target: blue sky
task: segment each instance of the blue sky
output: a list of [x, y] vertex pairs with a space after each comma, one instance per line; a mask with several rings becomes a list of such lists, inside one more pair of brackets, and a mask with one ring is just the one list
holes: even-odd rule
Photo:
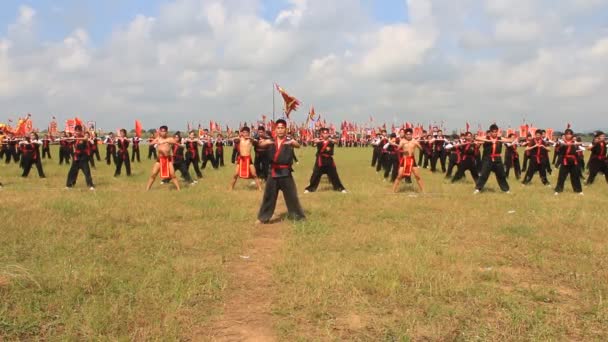
[[[20, 6], [26, 5], [36, 9], [40, 22], [40, 32], [43, 39], [53, 40], [62, 38], [77, 27], [83, 27], [87, 29], [94, 43], [98, 43], [104, 40], [115, 27], [126, 24], [138, 14], [156, 17], [162, 5], [171, 2], [166, 0], [73, 0], [37, 1], [2, 0], [0, 7], [0, 27], [5, 27], [13, 22]], [[384, 23], [403, 22], [407, 20], [407, 8], [404, 0], [363, 0], [364, 6], [373, 14], [375, 19]], [[279, 12], [289, 5], [288, 1], [273, 0], [262, 2], [259, 15], [272, 22]]]

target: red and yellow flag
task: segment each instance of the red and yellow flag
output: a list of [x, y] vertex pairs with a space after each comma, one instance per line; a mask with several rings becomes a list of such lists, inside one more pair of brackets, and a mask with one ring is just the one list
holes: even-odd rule
[[289, 116], [291, 112], [297, 110], [297, 107], [301, 104], [299, 100], [293, 96], [289, 95], [286, 91], [277, 84], [275, 84], [277, 90], [281, 95], [285, 103], [285, 107], [284, 111], [287, 118], [289, 119]]

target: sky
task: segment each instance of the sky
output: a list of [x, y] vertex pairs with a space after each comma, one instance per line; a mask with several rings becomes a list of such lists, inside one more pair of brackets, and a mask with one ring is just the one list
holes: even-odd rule
[[[0, 4], [0, 122], [31, 113], [35, 124], [46, 126], [52, 115], [60, 121], [73, 116], [97, 122], [97, 126], [110, 130], [131, 125], [139, 118], [146, 129], [164, 124], [179, 128], [188, 122], [205, 124], [212, 120], [232, 125], [273, 115], [273, 82], [279, 84], [303, 103], [291, 118], [303, 122], [311, 106], [328, 121], [368, 122], [372, 116], [375, 125], [408, 122], [426, 124], [443, 122], [448, 129], [462, 129], [467, 121], [474, 127], [495, 122], [502, 126], [516, 126], [525, 121], [539, 127], [563, 128], [569, 121], [576, 130], [608, 129], [605, 98], [608, 91], [608, 0], [267, 0], [107, 0], [103, 1], [81, 0], [29, 1], [3, 0]], [[276, 95], [275, 113], [280, 118], [282, 104]]]

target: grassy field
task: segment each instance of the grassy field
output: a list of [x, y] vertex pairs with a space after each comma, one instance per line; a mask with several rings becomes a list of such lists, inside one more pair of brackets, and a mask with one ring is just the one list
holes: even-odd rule
[[[606, 209], [608, 205], [608, 186], [601, 178], [580, 197], [572, 193], [568, 183], [564, 193], [558, 197], [537, 178], [527, 188], [511, 179], [512, 195], [501, 194], [493, 177], [488, 183], [488, 191], [474, 197], [471, 180], [453, 186], [440, 175], [422, 170], [428, 194], [416, 195], [411, 185], [403, 185], [403, 192], [395, 195], [369, 165], [371, 149], [339, 149], [336, 158], [340, 175], [350, 194], [333, 193], [325, 181], [317, 193], [299, 196], [309, 219], [300, 223], [282, 222], [282, 243], [272, 259], [271, 288], [265, 292], [270, 305], [270, 325], [277, 340], [389, 340], [608, 340], [608, 255]], [[239, 278], [232, 267], [256, 233], [255, 219], [262, 195], [241, 180], [233, 193], [226, 192], [233, 164], [219, 170], [205, 170], [202, 182], [179, 192], [157, 182], [151, 192], [143, 192], [151, 162], [135, 163], [133, 177], [112, 178], [113, 168], [99, 163], [93, 175], [97, 191], [87, 191], [81, 174], [75, 189], [63, 190], [68, 167], [57, 165], [57, 151], [53, 151], [55, 159], [44, 163], [47, 179], [38, 179], [36, 172], [21, 180], [18, 166], [0, 164], [0, 181], [6, 186], [0, 192], [0, 340], [199, 340], [225, 313], [226, 303], [231, 301], [231, 284]], [[314, 150], [301, 148], [294, 176], [301, 194], [312, 170]]]

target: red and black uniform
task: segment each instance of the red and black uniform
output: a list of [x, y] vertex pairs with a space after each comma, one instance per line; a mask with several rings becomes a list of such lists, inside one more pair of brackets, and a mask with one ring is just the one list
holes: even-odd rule
[[95, 157], [96, 155], [98, 162], [100, 159], [97, 143], [98, 139], [99, 138], [92, 138], [94, 139], [90, 139], [88, 143], [89, 145], [90, 154], [89, 158], [89, 162], [92, 168], [94, 169], [96, 168], [95, 163]]
[[326, 141], [321, 141], [317, 143], [317, 150], [315, 162], [309, 185], [306, 189], [310, 192], [316, 191], [323, 173], [327, 175], [335, 191], [341, 191], [346, 190], [342, 184], [338, 175], [336, 166], [333, 158], [334, 152], [334, 143], [328, 140]]
[[[254, 144], [254, 149], [255, 153], [253, 162], [256, 173], [259, 179], [266, 180], [268, 177], [270, 161], [270, 157], [268, 153], [267, 149], [259, 147], [258, 144]], [[258, 142], [262, 141], [263, 139], [258, 138]]]
[[555, 188], [555, 192], [559, 193], [563, 191], [565, 181], [569, 174], [570, 175], [570, 179], [573, 190], [578, 193], [582, 193], [582, 187], [580, 177], [580, 171], [577, 153], [578, 146], [572, 141], [564, 141], [559, 147], [562, 160], [559, 170], [557, 183]]
[[457, 163], [457, 169], [456, 173], [452, 179], [452, 183], [456, 182], [465, 177], [465, 171], [469, 171], [474, 181], [477, 182], [479, 175], [476, 164], [476, 157], [477, 145], [473, 142], [466, 142], [455, 148], [460, 151], [459, 155], [459, 159]]
[[519, 158], [519, 154], [517, 150], [517, 145], [515, 142], [511, 144], [506, 144], [505, 161], [505, 169], [506, 177], [508, 178], [510, 173], [510, 169], [513, 168], [516, 179], [520, 180], [521, 174], [521, 168]]
[[589, 171], [589, 175], [586, 184], [589, 185], [593, 183], [596, 176], [598, 172], [602, 172], [608, 183], [608, 170], [607, 147], [605, 141], [598, 141], [593, 144], [591, 151], [591, 156], [588, 163]]
[[47, 157], [50, 159], [51, 159], [50, 148], [50, 144], [52, 143], [52, 139], [50, 138], [45, 138], [41, 140], [42, 144], [41, 158], [44, 159]]
[[[522, 172], [526, 172], [528, 168], [528, 164], [530, 159], [531, 153], [532, 155], [532, 150], [526, 150], [524, 153], [524, 155], [522, 167]], [[528, 137], [526, 140], [526, 146], [533, 146], [534, 144], [534, 140], [532, 137]]]
[[224, 166], [224, 144], [222, 140], [217, 140], [215, 143], [215, 157], [216, 165], [222, 167]]
[[189, 170], [191, 164], [198, 178], [202, 178], [203, 176], [200, 170], [199, 166], [200, 158], [198, 148], [199, 143], [198, 140], [187, 140], [185, 143], [186, 152], [185, 150], [185, 159], [186, 169]]
[[385, 161], [387, 153], [387, 152], [384, 148], [384, 146], [388, 143], [389, 139], [386, 137], [382, 137], [382, 138], [379, 143], [378, 148], [378, 155], [376, 163], [376, 172], [379, 172], [384, 165], [385, 165]]
[[18, 148], [18, 146], [20, 139], [18, 139], [13, 137], [9, 137], [5, 139], [6, 147], [4, 151], [5, 161], [6, 164], [9, 164], [11, 162], [11, 158], [17, 164], [20, 160], [20, 152]]
[[132, 138], [132, 149], [131, 162], [134, 162], [136, 158], [138, 163], [140, 162], [140, 146], [141, 138], [136, 136]]
[[33, 165], [35, 165], [38, 172], [40, 178], [45, 178], [42, 166], [40, 153], [40, 149], [41, 141], [32, 141], [28, 139], [26, 141], [22, 141], [19, 145], [21, 153], [21, 157], [23, 170], [22, 177], [27, 177]]
[[186, 166], [184, 155], [184, 145], [180, 144], [174, 144], [172, 148], [173, 156], [173, 162], [174, 170], [177, 171], [179, 170], [184, 180], [189, 183], [193, 183], [193, 180], [190, 175]]
[[376, 167], [376, 166], [379, 161], [382, 148], [383, 144], [382, 143], [382, 139], [378, 139], [373, 142], [372, 158], [371, 165], [372, 167]]
[[436, 171], [437, 162], [439, 161], [441, 166], [442, 172], [446, 173], [446, 168], [445, 161], [446, 163], [445, 145], [445, 141], [444, 137], [439, 137], [434, 141], [432, 142], [431, 169], [431, 173]]
[[541, 138], [537, 139], [534, 139], [529, 146], [537, 146], [532, 149], [527, 151], [531, 152], [529, 156], [529, 166], [523, 181], [523, 184], [529, 184], [531, 181], [535, 173], [538, 172], [540, 176], [541, 180], [544, 185], [548, 185], [549, 184], [546, 173], [546, 164], [548, 161], [548, 154], [546, 150], [543, 146], [546, 146], [546, 142]]
[[217, 166], [216, 161], [214, 155], [214, 145], [212, 141], [208, 140], [203, 143], [202, 156], [202, 169], [206, 169], [207, 162], [210, 162], [212, 167], [217, 169]]
[[116, 162], [116, 150], [115, 139], [112, 137], [107, 137], [104, 142], [106, 145], [106, 156], [105, 158], [107, 165], [110, 165], [113, 160], [115, 164]]
[[277, 137], [274, 144], [270, 146], [267, 151], [269, 156], [271, 156], [270, 173], [266, 181], [264, 195], [258, 215], [258, 219], [262, 222], [267, 223], [271, 218], [275, 209], [279, 191], [282, 191], [288, 211], [288, 217], [295, 219], [304, 219], [305, 215], [298, 198], [296, 186], [292, 175], [293, 153], [293, 146], [284, 144], [289, 138], [280, 139]]
[[154, 141], [154, 138], [148, 138], [148, 159], [152, 159], [152, 156], [155, 160], [158, 159], [158, 158], [155, 145], [151, 143]]
[[391, 144], [385, 145], [383, 149], [385, 151], [384, 158], [384, 179], [388, 179], [390, 173], [390, 181], [394, 182], [398, 175], [399, 165], [399, 155], [400, 155], [398, 146], [399, 142], [399, 138], [395, 141], [395, 145]]
[[128, 149], [130, 141], [128, 138], [118, 138], [116, 141], [116, 157], [115, 161], [116, 167], [114, 177], [121, 175], [121, 170], [124, 163], [126, 171], [127, 176], [131, 176], [131, 171], [129, 153]]
[[59, 141], [59, 163], [61, 166], [65, 160], [66, 165], [70, 165], [70, 158], [72, 154], [71, 150], [70, 138], [65, 137], [61, 137]]
[[85, 176], [85, 179], [88, 187], [94, 187], [91, 175], [89, 164], [89, 160], [91, 153], [89, 142], [88, 140], [77, 140], [74, 145], [73, 158], [71, 166], [67, 176], [66, 187], [70, 188], [74, 186], [77, 179], [78, 171], [81, 170]]
[[[452, 178], [452, 173], [455, 166], [459, 164], [460, 158], [460, 149], [453, 147], [449, 149], [448, 165], [446, 173], [445, 178]], [[456, 141], [455, 141], [451, 144], [455, 144], [458, 142]], [[446, 153], [448, 153], [447, 150], [448, 150], [446, 147]]]
[[481, 173], [476, 185], [477, 190], [481, 191], [485, 185], [491, 172], [493, 172], [500, 187], [503, 192], [509, 192], [509, 185], [506, 179], [505, 170], [502, 158], [502, 149], [503, 143], [501, 137], [494, 139], [488, 139], [492, 141], [483, 143], [483, 149]]

